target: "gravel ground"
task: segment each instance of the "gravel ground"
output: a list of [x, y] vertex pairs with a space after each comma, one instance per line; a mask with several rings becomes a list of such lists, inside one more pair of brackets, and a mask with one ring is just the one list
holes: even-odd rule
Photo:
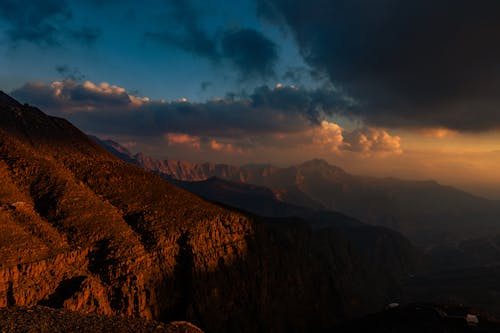
[[120, 333], [137, 333], [141, 332], [146, 333], [204, 333], [199, 329], [190, 323], [184, 322], [175, 322], [166, 324], [133, 318], [126, 318], [115, 316], [107, 316], [92, 314], [87, 314], [65, 310], [37, 306], [28, 308], [20, 307], [0, 308], [0, 333], [20, 332], [27, 333], [60, 333], [64, 332], [93, 333], [99, 332]]

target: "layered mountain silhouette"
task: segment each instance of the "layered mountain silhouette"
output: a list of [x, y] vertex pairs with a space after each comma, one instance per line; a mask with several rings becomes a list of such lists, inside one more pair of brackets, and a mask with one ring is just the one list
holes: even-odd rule
[[[500, 233], [500, 202], [481, 198], [452, 187], [441, 185], [434, 181], [411, 181], [392, 178], [378, 178], [352, 175], [340, 168], [329, 164], [325, 160], [317, 159], [286, 168], [279, 168], [268, 165], [248, 165], [240, 167], [222, 164], [195, 164], [179, 161], [160, 161], [140, 154], [132, 155], [129, 151], [126, 155], [129, 160], [168, 179], [180, 181], [202, 181], [213, 177], [230, 181], [267, 187], [272, 190], [275, 199], [298, 206], [337, 211], [367, 223], [388, 227], [401, 232], [416, 244], [424, 248], [431, 249], [437, 246], [455, 247], [457, 243], [466, 240], [482, 238]], [[215, 197], [205, 196], [210, 199], [219, 200]]]
[[414, 270], [419, 255], [407, 240], [396, 232], [383, 228], [370, 226], [334, 212], [316, 228], [305, 222], [298, 207], [294, 218], [278, 214], [265, 218], [208, 202], [167, 182], [161, 177], [117, 158], [90, 139], [66, 120], [48, 116], [35, 107], [20, 104], [5, 94], [0, 95], [0, 306], [41, 306], [107, 315], [119, 315], [158, 320], [164, 322], [184, 320], [194, 323], [206, 332], [306, 332], [330, 329], [341, 320], [379, 309], [399, 293], [400, 282]]
[[170, 179], [169, 182], [211, 201], [238, 208], [245, 211], [265, 217], [283, 218], [284, 217], [294, 217], [301, 218], [309, 222], [309, 225], [317, 228], [330, 225], [350, 227], [360, 227], [365, 225], [355, 219], [340, 213], [319, 208], [312, 208], [288, 203], [277, 199], [275, 193], [269, 189], [265, 187], [235, 182], [220, 179], [214, 177], [205, 181], [189, 182]]

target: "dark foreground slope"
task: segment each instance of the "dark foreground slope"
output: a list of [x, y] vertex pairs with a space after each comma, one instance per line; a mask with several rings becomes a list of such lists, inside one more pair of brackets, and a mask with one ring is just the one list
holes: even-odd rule
[[368, 315], [363, 318], [358, 319], [344, 323], [336, 327], [336, 331], [346, 333], [357, 333], [361, 332], [382, 333], [458, 333], [474, 332], [493, 333], [500, 332], [500, 323], [494, 318], [487, 314], [477, 310], [458, 305], [451, 306], [449, 305], [445, 306], [432, 303], [414, 303]]
[[378, 228], [366, 227], [352, 234], [332, 226], [316, 231], [298, 219], [261, 219], [209, 203], [166, 182], [160, 177], [118, 159], [93, 142], [65, 120], [47, 116], [35, 108], [21, 105], [4, 95], [0, 95], [0, 306], [30, 306], [37, 305], [110, 315], [124, 315], [164, 321], [188, 320], [208, 332], [307, 332], [330, 328], [341, 319], [357, 316], [385, 305], [398, 291], [398, 282], [413, 269], [415, 253], [408, 242], [397, 233]]
[[0, 331], [11, 333], [26, 333], [30, 332], [45, 333], [149, 333], [204, 333], [192, 324], [185, 322], [174, 322], [166, 324], [140, 319], [115, 316], [108, 316], [93, 314], [87, 314], [61, 309], [55, 309], [46, 307], [37, 306], [33, 307], [18, 307], [0, 308]]

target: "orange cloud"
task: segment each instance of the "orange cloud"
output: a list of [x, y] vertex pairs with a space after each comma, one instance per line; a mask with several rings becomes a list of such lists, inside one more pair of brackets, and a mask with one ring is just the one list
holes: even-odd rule
[[213, 138], [210, 142], [210, 148], [215, 151], [231, 153], [243, 153], [242, 149], [240, 148], [235, 148], [232, 144], [228, 143], [224, 143], [218, 142], [214, 139]]
[[343, 134], [343, 129], [338, 124], [326, 121], [322, 121], [320, 127], [313, 130], [313, 134], [312, 139], [313, 144], [318, 145], [324, 146], [331, 150], [331, 151], [338, 152], [342, 147], [344, 139]]
[[391, 136], [386, 130], [377, 128], [365, 127], [363, 128], [357, 129], [345, 135], [344, 139], [345, 149], [348, 150], [361, 153], [367, 155], [374, 153], [381, 154], [402, 154], [401, 139], [399, 136]]
[[393, 136], [383, 129], [368, 127], [359, 128], [351, 132], [347, 132], [338, 124], [326, 121], [322, 121], [320, 126], [313, 130], [312, 137], [313, 144], [322, 146], [334, 152], [349, 151], [360, 153], [364, 155], [377, 154], [398, 154], [402, 153], [401, 140], [400, 136]]
[[176, 145], [183, 145], [188, 146], [197, 150], [200, 150], [201, 146], [201, 142], [200, 137], [188, 135], [189, 134], [179, 133], [167, 133], [166, 136], [168, 143], [169, 146]]
[[426, 137], [441, 139], [445, 138], [454, 137], [458, 135], [458, 132], [444, 128], [422, 128], [424, 129], [419, 129], [418, 128], [417, 133]]

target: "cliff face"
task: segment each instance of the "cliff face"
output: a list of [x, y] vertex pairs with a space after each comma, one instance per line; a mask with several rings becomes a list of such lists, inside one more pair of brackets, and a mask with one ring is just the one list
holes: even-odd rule
[[119, 160], [95, 144], [65, 120], [47, 116], [37, 109], [14, 103], [10, 101], [0, 106], [0, 280], [0, 305], [38, 305], [104, 314], [119, 314], [166, 321], [185, 320], [193, 322], [208, 332], [243, 331], [301, 332], [332, 327], [337, 320], [369, 311], [388, 302], [397, 291], [397, 283], [412, 267], [415, 253], [407, 241], [397, 234], [378, 228], [353, 226], [352, 230], [330, 227], [315, 231], [302, 222], [288, 219], [265, 220], [211, 204], [166, 182], [160, 177]]

